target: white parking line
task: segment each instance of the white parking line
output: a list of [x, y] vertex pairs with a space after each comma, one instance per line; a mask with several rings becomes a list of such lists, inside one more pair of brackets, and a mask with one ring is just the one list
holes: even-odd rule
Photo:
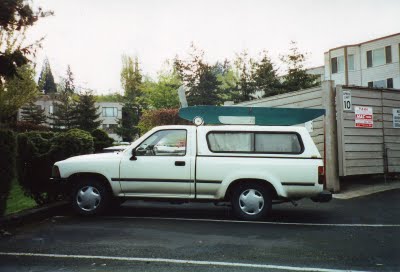
[[149, 262], [160, 263], [166, 263], [181, 264], [194, 265], [211, 266], [232, 267], [256, 268], [267, 269], [283, 270], [296, 271], [306, 271], [329, 272], [342, 272], [347, 271], [362, 272], [358, 270], [346, 270], [334, 269], [320, 268], [306, 267], [286, 266], [263, 264], [238, 263], [230, 262], [203, 261], [189, 260], [172, 259], [158, 258], [147, 258], [129, 257], [107, 256], [74, 255], [60, 254], [27, 253], [7, 252], [0, 252], [0, 256], [17, 256], [40, 257], [57, 258], [80, 259], [95, 259], [117, 261]]
[[[257, 224], [274, 225], [283, 225], [306, 226], [316, 226], [339, 227], [366, 227], [379, 228], [386, 227], [395, 228], [400, 227], [400, 224], [339, 224], [317, 223], [307, 223], [285, 222], [270, 222], [250, 221], [228, 220], [207, 219], [185, 218], [180, 218], [158, 217], [144, 217], [122, 216], [104, 216], [100, 218], [108, 219], [106, 218], [113, 219], [137, 219], [160, 220], [184, 221], [216, 222], [229, 223]], [[67, 216], [55, 216], [55, 218], [62, 218]]]

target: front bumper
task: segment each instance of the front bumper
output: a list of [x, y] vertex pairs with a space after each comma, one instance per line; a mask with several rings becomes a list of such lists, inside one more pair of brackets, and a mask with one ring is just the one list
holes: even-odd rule
[[332, 193], [329, 191], [323, 190], [325, 191], [323, 191], [316, 196], [310, 198], [315, 202], [319, 202], [322, 203], [331, 201], [332, 199]]

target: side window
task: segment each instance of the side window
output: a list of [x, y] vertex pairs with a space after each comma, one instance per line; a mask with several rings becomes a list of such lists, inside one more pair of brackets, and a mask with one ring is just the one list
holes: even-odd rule
[[209, 147], [212, 152], [250, 152], [254, 151], [253, 137], [253, 133], [241, 132], [229, 132], [223, 133], [217, 132], [219, 133], [212, 133], [208, 134], [208, 141]]
[[297, 154], [301, 153], [301, 145], [297, 134], [289, 133], [285, 134], [281, 133], [274, 134], [268, 133], [255, 133], [255, 151], [263, 153], [293, 153]]
[[157, 132], [153, 134], [144, 141], [136, 150], [136, 155], [139, 156], [184, 156], [186, 153], [186, 139], [187, 135], [186, 130], [163, 130]]
[[207, 139], [209, 148], [211, 152], [244, 153], [287, 154], [300, 154], [303, 152], [303, 148], [300, 137], [297, 133], [289, 133], [283, 132], [279, 133], [257, 132], [236, 132], [211, 132], [207, 135]]

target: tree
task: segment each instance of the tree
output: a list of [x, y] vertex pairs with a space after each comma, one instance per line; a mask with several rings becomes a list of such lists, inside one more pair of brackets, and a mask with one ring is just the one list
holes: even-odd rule
[[98, 107], [95, 106], [95, 98], [91, 91], [86, 91], [78, 95], [78, 100], [75, 106], [76, 110], [76, 127], [82, 130], [88, 131], [90, 132], [97, 128], [101, 125], [101, 121], [97, 119], [100, 117], [100, 113], [98, 113]]
[[134, 58], [124, 55], [122, 57], [121, 84], [124, 91], [124, 104], [122, 108], [122, 118], [117, 121], [117, 127], [115, 131], [118, 135], [122, 137], [124, 141], [132, 141], [136, 136], [138, 132], [137, 126], [139, 119], [140, 109], [139, 101], [142, 94], [142, 76], [140, 71], [138, 57]]
[[67, 76], [65, 82], [65, 89], [67, 93], [73, 94], [75, 91], [74, 79], [73, 74], [71, 70], [70, 65], [69, 64], [67, 67]]
[[124, 95], [127, 101], [134, 103], [136, 102], [136, 100], [141, 94], [142, 77], [141, 72], [139, 68], [139, 62], [137, 57], [133, 58], [124, 54], [122, 57], [121, 84], [124, 91]]
[[7, 0], [5, 1], [0, 1], [0, 65], [0, 86], [8, 80], [18, 76], [18, 68], [28, 64], [30, 55], [35, 55], [36, 51], [40, 44], [43, 38], [29, 45], [23, 45], [25, 38], [25, 34], [27, 29], [35, 24], [39, 18], [48, 16], [54, 13], [49, 11], [44, 11], [39, 7], [36, 11], [32, 9], [31, 2], [24, 0]]
[[143, 134], [145, 133], [154, 127], [164, 125], [187, 125], [191, 123], [179, 117], [178, 113], [178, 109], [156, 109], [154, 110], [148, 110], [144, 112], [140, 119], [138, 127], [140, 128], [140, 132]]
[[132, 103], [125, 103], [122, 108], [122, 118], [118, 120], [117, 121], [117, 126], [115, 129], [115, 133], [120, 136], [122, 137], [123, 141], [131, 142], [133, 141], [135, 136], [139, 133], [139, 128], [138, 130], [137, 125], [139, 121], [139, 117], [138, 108]]
[[190, 59], [186, 61], [176, 58], [174, 64], [176, 70], [184, 84], [189, 88], [187, 95], [188, 105], [219, 105], [222, 101], [220, 95], [219, 82], [213, 66], [212, 66], [205, 62], [204, 57], [204, 52], [197, 49], [192, 43], [191, 48]]
[[304, 64], [306, 60], [306, 54], [300, 52], [297, 46], [297, 42], [292, 41], [291, 43], [290, 52], [286, 56], [282, 56], [281, 59], [288, 67], [287, 74], [283, 78], [283, 86], [287, 92], [296, 91], [302, 89], [310, 88], [318, 85], [318, 75], [312, 75], [307, 73], [305, 67], [304, 69]]
[[261, 55], [261, 60], [253, 62], [252, 72], [251, 76], [255, 91], [261, 92], [263, 97], [275, 95], [283, 92], [281, 84], [277, 75], [277, 71], [274, 67], [274, 65], [265, 50]]
[[256, 90], [254, 86], [253, 81], [252, 73], [253, 73], [252, 69], [254, 65], [254, 60], [248, 56], [247, 51], [244, 51], [239, 54], [237, 54], [234, 62], [238, 77], [238, 83], [236, 93], [234, 96], [234, 101], [237, 102], [248, 101], [253, 99], [252, 93], [253, 95]]
[[65, 131], [76, 127], [77, 113], [76, 103], [73, 96], [65, 89], [65, 84], [60, 84], [60, 90], [56, 97], [57, 101], [53, 105], [53, 115], [48, 118], [52, 120], [51, 126], [52, 124], [53, 129], [57, 131]]
[[38, 84], [39, 90], [44, 92], [44, 94], [49, 94], [58, 92], [57, 91], [57, 89], [51, 69], [48, 59], [46, 58], [44, 61], [42, 69], [39, 77]]
[[158, 77], [158, 81], [154, 82], [150, 80], [146, 80], [143, 84], [143, 93], [146, 105], [153, 109], [174, 108], [179, 108], [179, 99], [178, 95], [177, 90], [182, 84], [176, 71], [172, 70], [172, 71], [161, 72]]
[[29, 65], [25, 65], [16, 69], [19, 76], [14, 76], [13, 78], [9, 78], [4, 84], [0, 85], [0, 123], [11, 123], [16, 120], [16, 115], [19, 109], [24, 105], [30, 102], [35, 100], [38, 94], [37, 86], [34, 79], [35, 73], [34, 69]]
[[23, 121], [28, 122], [35, 125], [41, 125], [46, 123], [47, 118], [45, 113], [45, 109], [43, 109], [32, 101], [27, 105], [23, 107], [21, 112]]

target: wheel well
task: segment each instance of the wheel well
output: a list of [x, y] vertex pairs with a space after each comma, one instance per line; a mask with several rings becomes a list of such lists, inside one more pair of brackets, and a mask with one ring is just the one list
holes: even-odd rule
[[112, 194], [112, 189], [110, 184], [107, 178], [104, 176], [100, 174], [96, 173], [78, 173], [71, 175], [68, 179], [71, 189], [73, 188], [75, 184], [76, 184], [83, 178], [88, 178], [95, 179], [100, 182], [104, 184], [109, 192]]
[[272, 194], [272, 198], [275, 199], [279, 198], [275, 188], [271, 183], [266, 180], [260, 179], [239, 179], [234, 181], [229, 185], [229, 186], [225, 194], [225, 198], [224, 199], [229, 201], [231, 198], [233, 192], [235, 187], [242, 185], [246, 183], [256, 183], [261, 185], [262, 186], [266, 186]]

